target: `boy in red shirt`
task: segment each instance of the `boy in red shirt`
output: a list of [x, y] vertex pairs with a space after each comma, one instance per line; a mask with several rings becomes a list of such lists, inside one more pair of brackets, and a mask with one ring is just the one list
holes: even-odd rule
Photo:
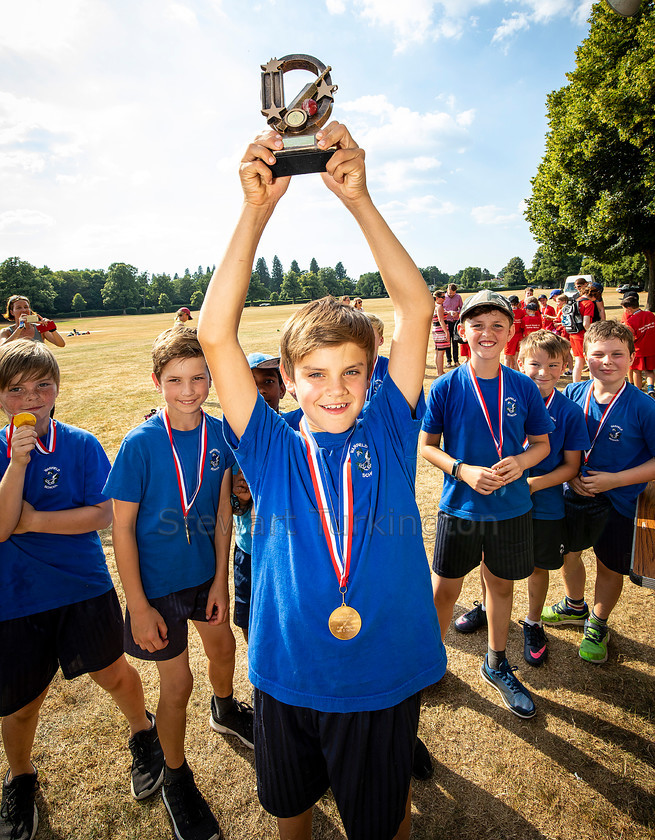
[[555, 323], [556, 312], [555, 308], [549, 303], [546, 295], [543, 294], [538, 297], [542, 319], [543, 328], [551, 332], [555, 332], [554, 321]]
[[537, 331], [543, 328], [542, 319], [539, 309], [539, 304], [536, 298], [532, 297], [526, 300], [525, 307], [525, 312], [522, 323], [524, 336]]
[[505, 346], [504, 351], [505, 366], [515, 370], [517, 369], [516, 356], [522, 338], [524, 334], [523, 321], [525, 315], [525, 311], [519, 302], [519, 298], [515, 295], [510, 295], [508, 300], [512, 307], [515, 329], [514, 333]]
[[642, 389], [642, 372], [646, 372], [647, 393], [655, 399], [655, 379], [654, 375], [655, 363], [655, 313], [640, 309], [638, 295], [628, 295], [622, 299], [622, 306], [624, 310], [624, 320], [635, 335], [635, 356], [630, 368], [633, 383], [637, 388]]

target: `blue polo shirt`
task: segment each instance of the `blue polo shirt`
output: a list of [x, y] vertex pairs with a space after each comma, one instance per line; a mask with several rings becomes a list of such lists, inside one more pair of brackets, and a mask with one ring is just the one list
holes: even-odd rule
[[[606, 472], [618, 472], [638, 466], [655, 457], [655, 400], [628, 383], [620, 398], [616, 402], [593, 447], [587, 464], [582, 471], [591, 470]], [[623, 515], [630, 518], [634, 516], [637, 497], [646, 488], [646, 482], [612, 489], [605, 493], [616, 510]], [[594, 383], [593, 379], [584, 382], [566, 385], [564, 394], [584, 409], [587, 396]], [[586, 419], [589, 436], [592, 441], [598, 429], [605, 405], [598, 404], [592, 392], [588, 415]]]
[[356, 609], [362, 618], [362, 630], [346, 642], [333, 637], [328, 626], [329, 615], [342, 603], [338, 583], [323, 532], [303, 438], [258, 397], [246, 431], [238, 441], [226, 422], [225, 435], [235, 451], [253, 495], [257, 517], [253, 532], [252, 573], [253, 580], [249, 635], [249, 676], [252, 684], [284, 703], [331, 712], [367, 711], [391, 707], [444, 676], [446, 660], [432, 597], [429, 567], [422, 539], [420, 517], [414, 496], [413, 462], [419, 425], [395, 383], [387, 376], [362, 420], [350, 435], [316, 435], [322, 467], [325, 471], [332, 507], [338, 512], [340, 469], [346, 443], [352, 459], [354, 526], [351, 570], [346, 603]]
[[[442, 445], [445, 452], [469, 465], [490, 467], [499, 461], [498, 453], [471, 381], [467, 365], [463, 365], [436, 379], [431, 388], [422, 429], [428, 434], [442, 434]], [[526, 435], [543, 435], [553, 431], [554, 425], [548, 414], [538, 388], [530, 378], [519, 372], [503, 367], [504, 381], [504, 404], [502, 409], [503, 441], [502, 456], [506, 457], [522, 453]], [[474, 521], [504, 520], [520, 516], [531, 510], [532, 506], [526, 472], [522, 477], [488, 495], [477, 493], [465, 483], [445, 474], [440, 505], [440, 510], [457, 517]], [[498, 376], [488, 379], [477, 379], [487, 407], [495, 437], [499, 439], [499, 381]]]

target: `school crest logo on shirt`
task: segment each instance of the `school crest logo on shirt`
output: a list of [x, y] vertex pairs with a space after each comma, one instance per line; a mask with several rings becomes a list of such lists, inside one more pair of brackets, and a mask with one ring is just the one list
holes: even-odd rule
[[617, 442], [621, 439], [621, 437], [623, 430], [621, 426], [615, 425], [610, 426], [608, 437], [610, 441]]
[[370, 478], [372, 475], [372, 462], [368, 448], [368, 445], [363, 443], [357, 443], [352, 446], [350, 451], [356, 467], [364, 478]]
[[54, 467], [49, 467], [44, 470], [44, 487], [48, 489], [53, 489], [57, 487], [59, 482], [60, 474], [60, 468], [52, 466]]
[[220, 451], [216, 449], [212, 449], [209, 453], [210, 463], [210, 470], [215, 471], [219, 469], [221, 456]]
[[516, 398], [510, 396], [505, 398], [505, 410], [506, 416], [511, 417], [517, 416], [517, 402]]
[[372, 396], [375, 395], [383, 383], [383, 379], [376, 379], [371, 382], [371, 392]]

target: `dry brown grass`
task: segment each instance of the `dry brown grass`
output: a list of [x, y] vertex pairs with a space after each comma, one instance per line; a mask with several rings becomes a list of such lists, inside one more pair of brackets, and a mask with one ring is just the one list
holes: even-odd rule
[[[551, 660], [542, 668], [532, 670], [522, 663], [522, 629], [513, 622], [508, 646], [511, 660], [520, 666], [519, 676], [534, 693], [539, 712], [533, 721], [523, 722], [504, 709], [494, 691], [480, 680], [478, 669], [487, 644], [484, 632], [467, 638], [450, 631], [447, 640], [449, 668], [441, 683], [424, 692], [420, 731], [435, 761], [434, 779], [414, 784], [413, 840], [441, 840], [450, 837], [529, 840], [646, 840], [655, 838], [655, 630], [653, 593], [628, 583], [613, 615], [609, 662], [601, 667], [584, 663], [577, 655], [579, 629], [548, 630]], [[34, 752], [42, 784], [38, 840], [149, 839], [170, 837], [170, 827], [160, 798], [139, 804], [129, 797], [127, 732], [124, 720], [105, 695], [86, 676], [69, 683], [57, 677], [44, 706]], [[168, 315], [80, 320], [61, 325], [83, 324], [93, 335], [69, 339], [68, 348], [57, 352], [62, 368], [63, 391], [57, 407], [58, 417], [95, 432], [112, 458], [125, 432], [158, 403], [149, 378], [149, 349], [153, 337], [173, 320]], [[209, 684], [198, 637], [192, 633], [190, 652], [196, 684], [190, 704], [187, 735], [188, 759], [229, 840], [277, 837], [274, 821], [260, 809], [256, 794], [252, 752], [208, 729]], [[276, 352], [279, 328], [290, 308], [247, 309], [241, 336], [244, 348]], [[424, 518], [435, 515], [441, 484], [440, 473], [419, 459], [416, 495]], [[316, 840], [333, 840], [344, 836], [333, 801], [328, 794], [317, 807], [314, 830]], [[236, 696], [249, 698], [245, 643], [237, 630]], [[138, 663], [150, 709], [156, 707], [157, 687], [155, 665]], [[476, 575], [467, 578], [457, 612], [465, 611], [480, 593]], [[516, 621], [527, 613], [526, 584], [517, 584], [513, 617]], [[389, 301], [375, 301], [368, 306], [386, 321], [389, 341], [393, 320]], [[552, 575], [551, 598], [558, 601], [563, 592], [559, 574]], [[111, 572], [117, 579], [109, 535], [103, 535]], [[430, 349], [425, 383], [427, 391], [435, 376]], [[609, 295], [610, 317], [620, 314], [615, 297]], [[208, 411], [221, 414], [214, 394], [210, 395]], [[585, 556], [591, 584], [594, 576], [591, 556]], [[426, 550], [431, 557], [432, 537], [426, 528]]]

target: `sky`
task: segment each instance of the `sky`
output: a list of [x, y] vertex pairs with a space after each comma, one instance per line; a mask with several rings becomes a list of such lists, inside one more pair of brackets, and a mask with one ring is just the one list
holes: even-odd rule
[[[496, 273], [515, 255], [530, 265], [537, 247], [521, 211], [544, 150], [547, 93], [562, 86], [575, 64], [575, 49], [587, 35], [590, 0], [174, 0], [0, 0], [0, 262], [12, 255], [50, 269], [106, 268], [113, 262], [128, 262], [141, 272], [174, 274], [219, 263], [242, 205], [237, 166], [248, 142], [267, 125], [260, 111], [261, 64], [294, 53], [309, 54], [332, 66], [332, 83], [338, 85], [331, 118], [345, 122], [366, 154], [368, 185], [374, 201], [419, 266], [435, 265], [449, 274], [472, 264]], [[376, 267], [353, 218], [316, 175], [296, 176], [264, 233], [258, 253], [270, 264], [277, 253], [286, 271], [294, 258], [304, 270], [314, 256], [322, 267], [342, 262], [351, 278]], [[311, 76], [296, 70], [283, 77], [288, 102]]]

